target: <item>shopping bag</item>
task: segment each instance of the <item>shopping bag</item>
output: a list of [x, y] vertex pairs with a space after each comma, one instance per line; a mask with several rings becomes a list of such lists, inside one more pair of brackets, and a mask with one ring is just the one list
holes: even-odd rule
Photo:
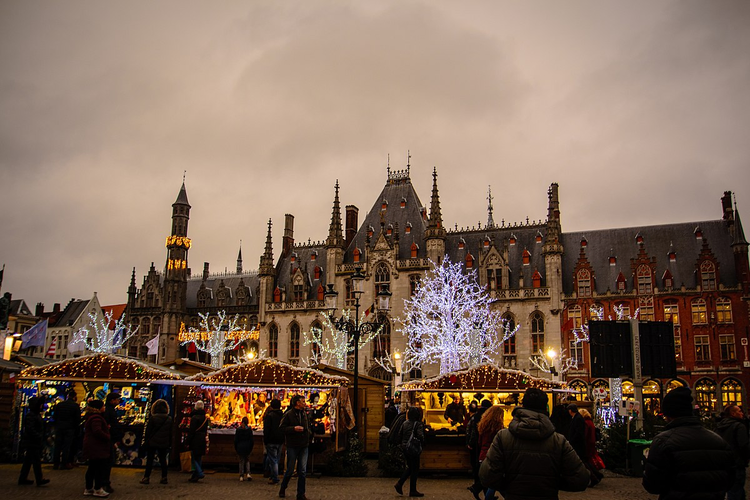
[[190, 451], [184, 451], [186, 452], [181, 452], [180, 455], [181, 472], [192, 472], [192, 458], [191, 460], [192, 455]]

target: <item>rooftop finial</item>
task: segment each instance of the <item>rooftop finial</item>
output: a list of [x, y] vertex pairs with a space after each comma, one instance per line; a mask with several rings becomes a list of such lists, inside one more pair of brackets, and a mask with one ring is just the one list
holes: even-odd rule
[[495, 224], [494, 225], [493, 214], [493, 207], [492, 202], [493, 198], [491, 194], [491, 186], [488, 186], [488, 220], [487, 224], [488, 228], [493, 228]]
[[186, 177], [186, 170], [184, 170], [183, 175], [183, 184], [185, 183]]

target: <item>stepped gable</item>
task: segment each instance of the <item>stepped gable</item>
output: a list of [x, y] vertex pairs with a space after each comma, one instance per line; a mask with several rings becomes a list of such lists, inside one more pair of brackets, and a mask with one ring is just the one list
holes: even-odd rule
[[[521, 275], [523, 278], [524, 288], [530, 287], [535, 270], [541, 274], [543, 285], [545, 281], [545, 264], [542, 250], [546, 229], [544, 224], [533, 224], [490, 228], [449, 231], [446, 241], [446, 252], [453, 262], [465, 262], [467, 253], [471, 253], [474, 258], [474, 267], [478, 268], [480, 262], [479, 257], [484, 248], [484, 242], [489, 236], [491, 249], [493, 244], [498, 251], [503, 257], [506, 246], [508, 250], [508, 265], [510, 270], [508, 288], [513, 289], [518, 289]], [[530, 252], [530, 260], [529, 265], [523, 265], [523, 254], [525, 248]], [[535, 240], [540, 232], [542, 237], [539, 243]], [[511, 237], [515, 237], [515, 245], [510, 244]], [[461, 239], [465, 242], [464, 248], [460, 249]]]
[[[626, 291], [630, 292], [633, 288], [633, 279], [630, 259], [637, 258], [640, 247], [636, 240], [638, 233], [642, 236], [645, 251], [649, 258], [656, 257], [655, 288], [663, 289], [662, 276], [667, 269], [673, 276], [675, 290], [683, 286], [689, 289], [696, 288], [696, 264], [705, 240], [719, 264], [718, 277], [720, 284], [734, 288], [738, 283], [731, 245], [733, 237], [723, 220], [708, 221], [590, 231], [563, 233], [562, 240], [565, 251], [562, 265], [564, 294], [574, 293], [574, 282], [573, 271], [579, 258], [581, 241], [584, 237], [587, 241], [585, 252], [595, 277], [595, 288], [598, 293], [616, 290], [615, 279], [621, 271], [627, 281]], [[670, 262], [668, 255], [672, 251], [676, 252], [676, 262]], [[701, 228], [703, 239], [695, 237], [696, 228]], [[610, 266], [610, 256], [617, 257], [616, 266]]]
[[[325, 242], [317, 242], [305, 245], [297, 245], [293, 246], [289, 256], [280, 259], [276, 271], [277, 275], [277, 279], [276, 283], [279, 288], [286, 288], [288, 292], [291, 292], [291, 282], [292, 276], [296, 269], [300, 268], [307, 278], [306, 282], [309, 287], [306, 299], [311, 300], [317, 298], [317, 285], [322, 284], [325, 288], [325, 277], [326, 253]], [[321, 273], [319, 281], [314, 279], [314, 270], [317, 265], [321, 268]], [[311, 259], [315, 254], [315, 260]], [[291, 261], [294, 256], [294, 262]]]
[[[257, 273], [246, 273], [240, 274], [232, 273], [209, 276], [205, 282], [207, 288], [212, 290], [212, 296], [209, 307], [215, 306], [216, 300], [216, 293], [222, 280], [225, 286], [231, 290], [231, 299], [228, 307], [235, 306], [236, 292], [241, 280], [250, 292], [250, 305], [257, 305], [258, 301], [257, 293], [257, 289], [259, 285], [259, 278]], [[201, 276], [195, 276], [187, 279], [187, 286], [186, 307], [189, 309], [197, 309], [197, 295], [203, 281]]]
[[[364, 219], [351, 243], [346, 250], [344, 259], [348, 264], [353, 262], [353, 248], [359, 248], [363, 253], [367, 244], [367, 232], [369, 227], [373, 227], [373, 233], [369, 243], [373, 248], [381, 232], [381, 212], [383, 213], [384, 231], [392, 224], [394, 232], [398, 230], [399, 251], [398, 260], [410, 259], [411, 245], [414, 241], [419, 247], [417, 256], [421, 258], [427, 257], [424, 242], [424, 234], [427, 227], [427, 221], [423, 219], [421, 210], [423, 206], [411, 182], [408, 169], [401, 171], [388, 171], [387, 182]], [[406, 234], [407, 224], [411, 224], [410, 234]], [[383, 201], [387, 203], [386, 211], [382, 211]], [[401, 203], [405, 201], [403, 209]], [[394, 241], [392, 236], [389, 241]]]

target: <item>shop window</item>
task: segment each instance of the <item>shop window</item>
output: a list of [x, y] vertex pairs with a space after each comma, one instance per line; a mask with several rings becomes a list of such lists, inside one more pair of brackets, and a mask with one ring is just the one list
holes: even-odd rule
[[703, 378], [698, 381], [695, 386], [695, 399], [702, 412], [710, 413], [716, 410], [716, 385], [714, 381], [707, 378]]
[[632, 381], [626, 380], [622, 382], [621, 386], [622, 396], [623, 400], [633, 399], [634, 395], [634, 386]]
[[569, 383], [568, 386], [571, 391], [574, 391], [570, 394], [575, 398], [576, 401], [584, 401], [589, 399], [588, 388], [585, 382], [578, 380], [574, 380]]
[[715, 264], [709, 260], [705, 260], [700, 264], [701, 286], [704, 291], [716, 290], [716, 277]]
[[727, 298], [721, 297], [716, 300], [716, 318], [718, 323], [732, 323], [732, 312], [731, 301]]
[[738, 406], [742, 406], [742, 386], [740, 382], [732, 378], [724, 380], [721, 384], [721, 400], [723, 405], [733, 404]]
[[692, 322], [694, 324], [707, 324], [707, 313], [706, 304], [705, 300], [701, 299], [696, 299], [691, 302]]
[[722, 361], [736, 361], [735, 338], [735, 334], [723, 334], [719, 336], [720, 352]]
[[269, 357], [274, 358], [278, 358], [278, 334], [279, 332], [278, 327], [275, 323], [270, 325], [269, 330], [269, 336], [268, 353]]
[[299, 358], [300, 352], [300, 327], [296, 322], [291, 324], [290, 329], [289, 359], [295, 359]]
[[697, 335], [694, 337], [695, 351], [695, 358], [697, 362], [708, 362], [711, 360], [710, 351], [709, 335]]
[[678, 379], [671, 379], [667, 384], [665, 390], [665, 394], [676, 388], [682, 387], [686, 387], [685, 383]]
[[591, 297], [591, 275], [589, 269], [580, 269], [576, 275], [578, 297]]
[[640, 265], [637, 270], [637, 288], [639, 294], [649, 294], [653, 293], [653, 289], [652, 272], [650, 267], [646, 265]]
[[591, 383], [591, 389], [599, 389], [599, 388], [603, 389], [607, 392], [608, 396], [610, 390], [608, 381], [603, 379], [597, 379]]
[[664, 303], [663, 310], [664, 308], [664, 321], [672, 322], [676, 326], [680, 324], [679, 319], [679, 314], [678, 303], [675, 301], [669, 301]]

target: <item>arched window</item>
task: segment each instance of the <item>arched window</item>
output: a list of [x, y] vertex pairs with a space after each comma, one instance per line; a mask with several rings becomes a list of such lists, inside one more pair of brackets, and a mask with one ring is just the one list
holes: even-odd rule
[[603, 389], [607, 392], [608, 396], [604, 399], [610, 399], [610, 397], [609, 390], [610, 390], [608, 381], [603, 379], [597, 379], [591, 383], [591, 389], [599, 389], [599, 388]]
[[382, 262], [377, 265], [374, 273], [375, 289], [380, 290], [380, 286], [384, 284], [390, 285], [390, 271], [388, 265]]
[[151, 321], [150, 318], [146, 317], [142, 318], [139, 332], [138, 333], [142, 335], [150, 335], [150, 325]]
[[583, 401], [589, 399], [588, 389], [587, 385], [584, 381], [580, 380], [573, 380], [568, 385], [570, 390], [574, 391], [572, 394], [576, 401]]
[[732, 308], [730, 299], [725, 297], [721, 297], [716, 300], [716, 318], [718, 323], [732, 323]]
[[696, 299], [691, 302], [692, 322], [694, 324], [707, 324], [707, 314], [706, 303], [704, 299]]
[[383, 326], [381, 331], [373, 341], [372, 355], [373, 359], [379, 359], [383, 358], [390, 353], [391, 345], [391, 325], [389, 320], [385, 317], [381, 317], [380, 320]]
[[[314, 361], [321, 362], [321, 348], [319, 343], [313, 342], [311, 345], [311, 356]], [[320, 322], [316, 320], [311, 325], [311, 330], [318, 330], [322, 332], [323, 328]]]
[[418, 285], [419, 285], [421, 277], [417, 274], [414, 274], [409, 276], [410, 291], [410, 295], [412, 296], [416, 293]]
[[683, 387], [687, 387], [687, 385], [682, 381], [678, 379], [671, 379], [667, 384], [665, 390], [665, 394], [676, 388]]
[[289, 359], [295, 359], [299, 358], [300, 352], [300, 326], [295, 322], [290, 325], [290, 330]]
[[700, 268], [701, 282], [702, 290], [716, 290], [716, 274], [715, 267], [714, 263], [708, 260], [705, 260], [701, 263]]
[[661, 387], [658, 381], [653, 379], [643, 382], [643, 402], [646, 412], [651, 415], [656, 415], [661, 413]]
[[637, 289], [639, 294], [649, 294], [653, 292], [652, 272], [650, 266], [643, 264], [638, 267], [637, 272]]
[[[516, 335], [514, 335], [503, 342], [503, 366], [507, 368], [511, 368], [515, 369], [517, 367], [516, 344]], [[509, 331], [515, 330], [516, 326], [516, 320], [513, 314], [507, 312], [501, 316], [505, 321]]]
[[738, 406], [742, 406], [742, 386], [740, 382], [732, 378], [728, 378], [721, 383], [721, 399], [722, 405], [733, 404]]
[[591, 275], [589, 269], [580, 269], [577, 273], [576, 277], [577, 285], [578, 297], [591, 297]]
[[544, 316], [538, 311], [532, 314], [530, 318], [531, 324], [532, 355], [536, 354], [540, 351], [544, 352], [545, 346], [544, 323]]
[[465, 262], [466, 268], [469, 269], [473, 268], [474, 257], [473, 259], [473, 257], [470, 253], [466, 255]]
[[716, 410], [716, 384], [712, 379], [704, 378], [696, 382], [695, 387], [695, 398], [697, 403], [702, 411], [710, 413]]
[[275, 323], [270, 325], [269, 329], [268, 352], [269, 357], [274, 358], [278, 358], [278, 334], [279, 332], [278, 327]]

